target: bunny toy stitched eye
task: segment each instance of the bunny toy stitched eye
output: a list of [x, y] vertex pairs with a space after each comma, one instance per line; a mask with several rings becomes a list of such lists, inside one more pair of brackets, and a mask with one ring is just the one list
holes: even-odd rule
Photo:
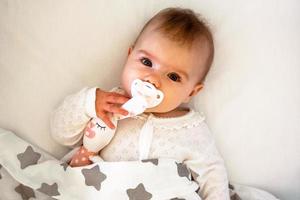
[[96, 123], [97, 128], [100, 128], [100, 130], [104, 129], [104, 131], [106, 127], [104, 126], [102, 126], [98, 123]]

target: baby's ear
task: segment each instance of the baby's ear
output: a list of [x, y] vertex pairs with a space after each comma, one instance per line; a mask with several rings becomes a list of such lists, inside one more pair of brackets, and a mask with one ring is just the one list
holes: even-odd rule
[[191, 98], [197, 94], [204, 86], [204, 84], [203, 83], [199, 83], [195, 85], [193, 89], [189, 95], [184, 101], [183, 103], [188, 103], [191, 99]]
[[130, 55], [134, 47], [132, 44], [128, 49], [128, 57]]

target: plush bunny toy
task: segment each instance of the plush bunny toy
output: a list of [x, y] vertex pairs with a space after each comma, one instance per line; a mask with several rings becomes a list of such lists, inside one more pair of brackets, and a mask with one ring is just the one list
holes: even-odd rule
[[[97, 161], [103, 160], [98, 156], [98, 152], [106, 146], [112, 139], [114, 135], [116, 129], [111, 129], [99, 118], [92, 118], [87, 125], [84, 130], [83, 144], [73, 157], [70, 163], [72, 167], [87, 165]], [[123, 108], [128, 111], [129, 114], [125, 116], [117, 114], [114, 114], [111, 119], [116, 128], [118, 120], [130, 117], [135, 116], [144, 112], [146, 108], [151, 108], [156, 106], [162, 102], [164, 96], [162, 92], [154, 87], [151, 83], [142, 81], [137, 79], [132, 82], [131, 88], [131, 92], [132, 98], [122, 105], [122, 109]]]

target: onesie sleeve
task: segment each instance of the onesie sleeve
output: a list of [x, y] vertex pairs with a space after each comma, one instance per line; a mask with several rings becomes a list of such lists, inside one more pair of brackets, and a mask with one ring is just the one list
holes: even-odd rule
[[[203, 149], [200, 151], [193, 151], [192, 156], [184, 162], [188, 168], [191, 172], [192, 178], [198, 183], [199, 187], [198, 193], [203, 200], [228, 200], [230, 199], [229, 195], [228, 180], [227, 174], [224, 161], [217, 149], [214, 141], [205, 123], [203, 128], [202, 126], [200, 137], [207, 137], [206, 139], [202, 140], [198, 143], [193, 143], [202, 146], [198, 149]], [[202, 147], [205, 146], [205, 148]]]
[[51, 116], [50, 124], [51, 134], [54, 140], [63, 145], [72, 147], [81, 142], [81, 139], [83, 135], [83, 130], [90, 119], [97, 116], [95, 109], [96, 87], [92, 88], [85, 88], [74, 94], [66, 97], [62, 103], [54, 110]]

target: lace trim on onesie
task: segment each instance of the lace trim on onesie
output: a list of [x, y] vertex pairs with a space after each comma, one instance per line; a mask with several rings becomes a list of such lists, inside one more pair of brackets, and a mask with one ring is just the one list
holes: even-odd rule
[[[187, 128], [187, 129], [191, 128], [196, 127], [202, 123], [205, 119], [205, 117], [203, 114], [190, 109], [190, 111], [186, 114], [182, 116], [176, 117], [170, 117], [164, 118], [155, 116], [152, 114], [149, 115], [152, 115], [153, 126], [156, 128], [167, 130], [178, 130], [183, 128]], [[143, 113], [143, 114], [133, 117], [137, 119], [145, 120], [148, 118], [149, 114], [148, 114]]]

